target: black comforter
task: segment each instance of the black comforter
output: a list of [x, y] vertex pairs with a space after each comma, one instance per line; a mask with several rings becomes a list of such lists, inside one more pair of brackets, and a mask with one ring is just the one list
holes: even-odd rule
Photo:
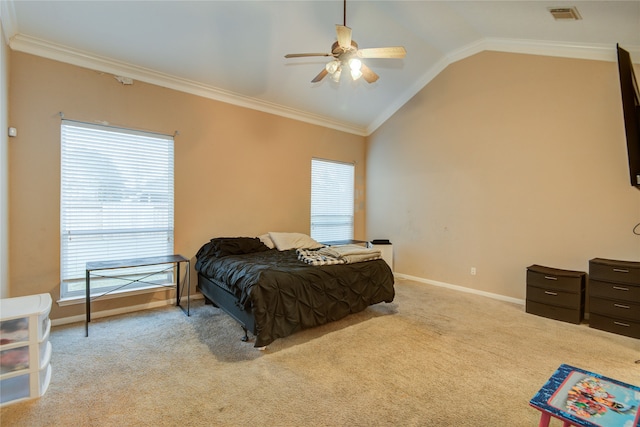
[[264, 251], [220, 257], [200, 252], [195, 268], [201, 275], [214, 279], [237, 297], [239, 303], [245, 308], [251, 308], [255, 319], [256, 346], [261, 347], [301, 329], [320, 325], [343, 318], [349, 314], [358, 312], [373, 304], [394, 301], [393, 275], [388, 265], [382, 259], [343, 265], [313, 266], [298, 260], [295, 250], [281, 251], [273, 249]]

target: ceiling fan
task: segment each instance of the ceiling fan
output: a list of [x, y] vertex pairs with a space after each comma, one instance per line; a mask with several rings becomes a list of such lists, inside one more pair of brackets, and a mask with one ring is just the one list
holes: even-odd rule
[[358, 49], [358, 45], [352, 38], [352, 29], [346, 26], [346, 0], [343, 3], [344, 16], [343, 25], [336, 24], [337, 41], [332, 44], [330, 53], [297, 53], [285, 55], [285, 58], [311, 57], [315, 56], [334, 57], [317, 76], [312, 80], [312, 84], [320, 81], [329, 74], [334, 82], [339, 82], [343, 67], [349, 70], [353, 80], [363, 77], [368, 83], [372, 83], [378, 80], [379, 76], [363, 63], [360, 58], [404, 58], [406, 54], [406, 50], [403, 46]]

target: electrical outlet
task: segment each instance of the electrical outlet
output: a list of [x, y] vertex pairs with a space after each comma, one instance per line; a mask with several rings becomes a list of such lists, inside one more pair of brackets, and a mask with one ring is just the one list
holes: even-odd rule
[[471, 267], [470, 272], [471, 275], [476, 275], [476, 269], [475, 267]]

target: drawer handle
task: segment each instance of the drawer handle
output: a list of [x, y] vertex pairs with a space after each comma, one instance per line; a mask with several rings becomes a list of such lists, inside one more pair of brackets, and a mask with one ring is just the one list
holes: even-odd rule
[[618, 290], [625, 291], [629, 291], [629, 288], [622, 287], [618, 286], [613, 286], [613, 289]]
[[555, 277], [551, 276], [544, 276], [545, 279], [550, 280], [559, 280]]
[[545, 294], [555, 296], [559, 295], [556, 292], [548, 291], [549, 290], [545, 291]]
[[628, 324], [616, 321], [614, 321], [614, 324], [619, 325], [617, 326], [630, 327], [630, 325]]
[[628, 306], [620, 304], [615, 303], [614, 305], [616, 308], [629, 309], [630, 309], [630, 306]]
[[622, 273], [629, 273], [629, 270], [627, 269], [613, 268], [614, 273], [615, 272]]

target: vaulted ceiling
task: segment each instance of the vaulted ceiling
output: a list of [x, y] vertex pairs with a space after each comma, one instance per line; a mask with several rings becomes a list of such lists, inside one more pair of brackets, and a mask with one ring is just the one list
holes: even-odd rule
[[[451, 1], [349, 0], [346, 5], [346, 25], [353, 29], [353, 38], [361, 48], [392, 46], [404, 46], [408, 52], [404, 59], [365, 59], [364, 63], [381, 77], [372, 85], [361, 79], [354, 82], [344, 73], [339, 84], [327, 78], [318, 83], [310, 83], [331, 58], [317, 57], [284, 59], [284, 54], [303, 52], [329, 52], [336, 39], [335, 24], [344, 24], [343, 2], [333, 0], [279, 1], [55, 1], [0, 0], [0, 16], [6, 39], [12, 49], [66, 62], [137, 80], [152, 83], [227, 102], [363, 135], [371, 133], [449, 64], [484, 50], [490, 50], [614, 61], [616, 43], [630, 51], [635, 62], [640, 62], [640, 0], [624, 1]], [[548, 9], [576, 7], [581, 20], [556, 20]]]

